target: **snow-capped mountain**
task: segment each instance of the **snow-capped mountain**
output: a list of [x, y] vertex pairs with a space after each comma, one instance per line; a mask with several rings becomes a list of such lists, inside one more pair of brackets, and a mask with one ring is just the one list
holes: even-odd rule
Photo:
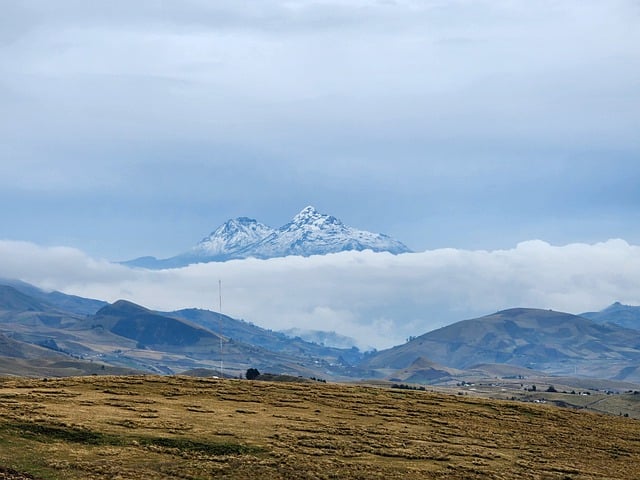
[[411, 252], [404, 244], [386, 235], [356, 229], [344, 224], [338, 219], [332, 216], [319, 213], [314, 207], [308, 206], [295, 216], [292, 221], [276, 230], [253, 219], [240, 217], [226, 222], [188, 251], [167, 259], [157, 259], [153, 257], [143, 257], [125, 262], [126, 265], [154, 269], [182, 267], [191, 264], [253, 257], [263, 259], [293, 255], [302, 256], [321, 255], [343, 251], [355, 250], [360, 251], [369, 249], [375, 252], [388, 252], [395, 254]]
[[274, 229], [253, 219], [245, 217], [239, 217], [227, 221], [209, 235], [201, 240], [191, 251], [195, 256], [210, 257], [224, 257], [233, 255], [245, 248], [255, 244], [275, 232]]
[[314, 207], [308, 206], [295, 216], [292, 221], [272, 233], [256, 244], [248, 247], [241, 252], [245, 256], [252, 256], [258, 258], [269, 258], [293, 255], [303, 256], [320, 255], [342, 251], [355, 250], [361, 251], [369, 249], [378, 252], [389, 252], [394, 254], [405, 253], [410, 250], [403, 244], [385, 235], [355, 229], [344, 224], [335, 217], [319, 213]]

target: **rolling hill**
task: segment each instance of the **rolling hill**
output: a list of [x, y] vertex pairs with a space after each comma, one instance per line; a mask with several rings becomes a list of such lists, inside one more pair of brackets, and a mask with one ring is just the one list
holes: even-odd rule
[[427, 358], [431, 361], [459, 369], [469, 369], [478, 364], [505, 364], [535, 369], [550, 374], [573, 374], [638, 381], [637, 371], [630, 368], [640, 362], [640, 332], [611, 324], [602, 325], [582, 317], [565, 313], [539, 309], [515, 308], [479, 318], [462, 321], [422, 335], [402, 345], [385, 350], [368, 357], [361, 366], [383, 372], [408, 368], [419, 358]]
[[[341, 349], [325, 347], [258, 327], [252, 324], [204, 310], [192, 309], [166, 313], [153, 311], [125, 300], [103, 305], [95, 314], [83, 315], [62, 310], [49, 301], [50, 297], [34, 287], [23, 284], [18, 286], [22, 291], [9, 285], [0, 286], [0, 333], [10, 336], [12, 341], [27, 345], [44, 347], [46, 352], [53, 352], [67, 360], [93, 362], [124, 369], [167, 374], [202, 368], [220, 376], [221, 362], [225, 375], [238, 376], [251, 367], [266, 371], [316, 377], [346, 378], [360, 372], [353, 366], [362, 356], [357, 349]], [[96, 305], [91, 299], [88, 304], [78, 297], [65, 298], [64, 294], [57, 292], [55, 302], [79, 306]], [[40, 361], [42, 350], [23, 350], [29, 353], [22, 361]], [[9, 348], [6, 342], [0, 345], [0, 357]], [[6, 368], [0, 372], [11, 373], [11, 366], [6, 362]], [[38, 299], [23, 292], [36, 292]], [[21, 365], [19, 369], [23, 374], [25, 370]]]
[[584, 317], [588, 318], [598, 323], [611, 323], [633, 329], [640, 330], [640, 306], [634, 306], [621, 304], [620, 302], [616, 302], [600, 312], [587, 312], [580, 315]]
[[[157, 312], [125, 300], [108, 304], [95, 300], [44, 292], [26, 284], [0, 285], [0, 334], [4, 334], [0, 347], [0, 356], [4, 356], [5, 372], [11, 373], [11, 365], [23, 373], [25, 362], [84, 361], [115, 368], [166, 374], [190, 371], [207, 371], [214, 375], [240, 376], [250, 367], [264, 372], [341, 380], [368, 378], [426, 384], [450, 384], [482, 377], [526, 377], [530, 374], [597, 378], [640, 383], [640, 331], [561, 312], [526, 308], [515, 308], [479, 318], [462, 321], [424, 334], [404, 344], [383, 351], [362, 353], [357, 348], [334, 348], [292, 337], [214, 312], [198, 309], [186, 309], [173, 312]], [[87, 314], [77, 313], [99, 307], [98, 311]], [[70, 305], [74, 311], [65, 311], [61, 305]], [[80, 366], [77, 371], [94, 371]], [[7, 352], [25, 352], [22, 356]]]

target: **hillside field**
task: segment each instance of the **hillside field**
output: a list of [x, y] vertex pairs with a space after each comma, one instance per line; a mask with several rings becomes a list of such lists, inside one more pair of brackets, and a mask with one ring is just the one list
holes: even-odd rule
[[553, 406], [496, 400], [433, 392], [323, 383], [293, 383], [164, 376], [89, 376], [57, 379], [0, 378], [0, 478], [73, 479], [255, 479], [368, 479], [373, 478], [396, 479], [621, 479], [640, 478], [640, 421], [631, 418], [564, 409]]

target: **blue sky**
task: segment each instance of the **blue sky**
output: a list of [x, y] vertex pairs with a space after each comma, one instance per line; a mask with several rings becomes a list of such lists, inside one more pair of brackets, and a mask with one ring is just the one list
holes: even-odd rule
[[[309, 204], [358, 228], [391, 235], [424, 255], [415, 261], [427, 270], [399, 269], [424, 287], [409, 302], [390, 301], [381, 291], [400, 297], [383, 277], [389, 262], [365, 258], [363, 274], [380, 282], [333, 305], [329, 291], [323, 304], [314, 304], [311, 291], [299, 309], [291, 308], [288, 326], [324, 324], [329, 316], [355, 335], [375, 310], [389, 308], [376, 317], [378, 345], [394, 331], [398, 335], [423, 333], [427, 327], [516, 304], [582, 311], [620, 300], [640, 303], [633, 291], [640, 283], [635, 272], [626, 270], [597, 291], [585, 287], [583, 262], [599, 265], [591, 274], [601, 276], [615, 265], [635, 264], [640, 228], [640, 3], [631, 0], [589, 1], [355, 1], [111, 1], [107, 2], [4, 0], [0, 28], [0, 266], [3, 271], [41, 285], [115, 300], [122, 296], [151, 303], [159, 296], [150, 294], [138, 274], [115, 272], [106, 262], [148, 255], [167, 257], [186, 250], [230, 217], [250, 216], [277, 228]], [[474, 259], [468, 273], [478, 281], [474, 294], [456, 290], [437, 304], [421, 301], [423, 295], [441, 295], [435, 275], [454, 272], [465, 257]], [[239, 285], [233, 303], [250, 320], [277, 323], [286, 299], [269, 290], [272, 307], [253, 305]], [[173, 276], [171, 287], [183, 294], [149, 306], [207, 306], [205, 296], [190, 297]], [[556, 252], [562, 271], [544, 261], [521, 263], [522, 252]], [[282, 261], [260, 263], [263, 281], [283, 268]], [[540, 290], [518, 283], [520, 274], [555, 286]], [[225, 274], [242, 284], [242, 272], [253, 272], [251, 262]], [[309, 276], [319, 275], [315, 261], [300, 260]], [[489, 284], [497, 289], [491, 302], [478, 301]], [[478, 276], [487, 254], [494, 273]], [[507, 292], [499, 273], [503, 267], [514, 290]], [[566, 278], [568, 285], [553, 284], [548, 278]], [[577, 252], [567, 262], [560, 252]], [[356, 262], [350, 257], [337, 257], [336, 262]], [[203, 273], [189, 268], [185, 278]], [[33, 257], [48, 267], [35, 268]], [[369, 305], [363, 298], [380, 297]]]

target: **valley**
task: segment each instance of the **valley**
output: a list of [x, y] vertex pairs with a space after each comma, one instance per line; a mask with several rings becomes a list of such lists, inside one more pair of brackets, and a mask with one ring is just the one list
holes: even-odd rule
[[[7, 281], [0, 289], [0, 375], [53, 376], [144, 373], [173, 375], [178, 374], [241, 378], [249, 367], [262, 372], [343, 382], [368, 381], [449, 387], [474, 383], [513, 383], [523, 390], [527, 384], [562, 384], [567, 391], [586, 389], [619, 393], [639, 389], [640, 330], [624, 327], [606, 319], [606, 311], [596, 320], [560, 312], [528, 308], [510, 309], [475, 319], [464, 320], [410, 339], [405, 343], [385, 350], [362, 352], [356, 348], [337, 348], [291, 336], [208, 310], [186, 309], [170, 312], [157, 312], [125, 300], [109, 303], [53, 292], [45, 292], [27, 284]], [[639, 307], [617, 306], [615, 312], [624, 310], [627, 325]]]

